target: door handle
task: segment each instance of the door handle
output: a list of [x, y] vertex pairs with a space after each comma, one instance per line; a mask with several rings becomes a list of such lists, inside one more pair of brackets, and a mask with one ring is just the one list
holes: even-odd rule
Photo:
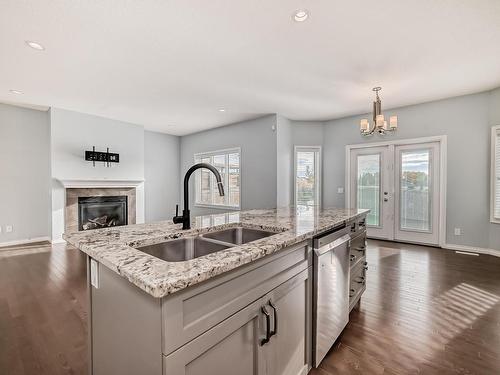
[[278, 331], [278, 323], [277, 310], [274, 304], [273, 304], [271, 300], [269, 300], [268, 304], [273, 310], [274, 318], [273, 329], [270, 333], [270, 337], [274, 336]]
[[265, 306], [262, 306], [261, 309], [262, 313], [265, 315], [266, 321], [266, 336], [263, 340], [262, 338], [260, 345], [262, 346], [269, 342], [270, 340], [271, 335], [270, 334], [270, 315]]

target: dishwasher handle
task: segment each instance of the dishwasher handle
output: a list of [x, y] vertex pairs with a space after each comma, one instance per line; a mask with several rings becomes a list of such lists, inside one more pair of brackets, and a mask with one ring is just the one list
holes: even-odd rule
[[349, 243], [349, 247], [351, 238], [349, 234], [344, 234], [344, 235], [318, 248], [315, 248], [314, 251], [318, 257], [319, 256], [320, 256], [341, 246], [346, 243]]

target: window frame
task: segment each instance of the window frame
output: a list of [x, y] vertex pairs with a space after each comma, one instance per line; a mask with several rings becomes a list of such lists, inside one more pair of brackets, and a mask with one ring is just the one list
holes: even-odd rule
[[[490, 179], [491, 183], [490, 194], [490, 223], [500, 224], [500, 217], [495, 217], [495, 203], [496, 189], [500, 190], [500, 176], [496, 177], [496, 171], [500, 166], [496, 166], [496, 149], [499, 148], [500, 150], [500, 125], [492, 126], [491, 133], [491, 164]], [[499, 177], [498, 186], [496, 181]]]
[[[234, 210], [236, 211], [241, 210], [242, 200], [242, 158], [241, 147], [233, 147], [231, 148], [223, 149], [211, 151], [195, 153], [194, 156], [194, 162], [198, 163], [200, 159], [217, 155], [225, 155], [237, 153], [239, 156], [239, 182], [240, 180], [239, 193], [240, 197], [238, 206], [225, 204], [214, 204], [198, 203], [198, 191], [200, 188], [199, 184], [201, 183], [200, 174], [201, 176], [201, 169], [198, 169], [195, 173], [194, 205], [195, 207], [227, 210]], [[225, 193], [229, 202], [229, 173], [226, 173], [226, 177], [223, 182]], [[211, 182], [210, 190], [212, 194], [215, 189], [216, 191], [216, 185]]]
[[297, 202], [297, 152], [318, 152], [318, 163], [317, 168], [318, 176], [317, 191], [318, 201], [315, 206], [322, 206], [322, 146], [303, 146], [295, 145], [294, 148], [293, 184], [293, 188], [294, 194], [293, 203], [295, 207], [298, 207]]

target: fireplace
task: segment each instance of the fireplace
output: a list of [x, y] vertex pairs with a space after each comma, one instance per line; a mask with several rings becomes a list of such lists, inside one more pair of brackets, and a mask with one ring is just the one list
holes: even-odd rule
[[128, 223], [128, 198], [125, 194], [121, 196], [100, 196], [78, 197], [78, 229], [81, 231], [127, 225]]
[[[132, 187], [101, 187], [95, 188], [93, 187], [83, 188], [66, 188], [65, 211], [64, 224], [66, 233], [92, 229], [96, 229], [102, 225], [109, 225], [113, 226], [120, 225], [131, 225], [136, 223], [136, 188]], [[108, 222], [113, 218], [110, 216], [117, 216], [116, 212], [111, 215], [101, 212], [94, 212], [100, 205], [106, 203], [107, 208], [114, 206], [115, 210], [118, 209], [119, 215], [120, 222], [113, 221], [113, 223]], [[86, 229], [82, 228], [84, 224], [88, 223], [88, 215], [94, 222], [96, 218], [102, 217], [99, 221], [90, 225], [86, 225]], [[103, 218], [104, 214], [108, 217]], [[102, 220], [106, 220], [104, 224]], [[87, 205], [80, 207], [83, 204]], [[126, 208], [126, 211], [122, 211]]]

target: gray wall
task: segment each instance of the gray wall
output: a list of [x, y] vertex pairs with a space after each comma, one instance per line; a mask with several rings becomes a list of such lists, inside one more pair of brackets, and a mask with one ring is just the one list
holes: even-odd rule
[[[117, 180], [138, 179], [144, 179], [144, 130], [143, 126], [87, 114], [55, 108], [51, 108], [50, 112], [51, 132], [52, 177], [58, 179], [113, 179]], [[86, 150], [91, 150], [94, 145], [97, 151], [105, 151], [108, 146], [111, 152], [120, 153], [120, 163], [111, 163], [109, 168], [103, 163], [96, 163], [95, 167], [83, 158]]]
[[[64, 233], [65, 191], [61, 180], [127, 180], [144, 181], [144, 130], [143, 126], [87, 114], [55, 108], [51, 108], [50, 113], [51, 145], [52, 205], [51, 236], [53, 241], [60, 242]], [[85, 150], [91, 150], [94, 145], [97, 151], [106, 151], [107, 146], [112, 151], [120, 154], [120, 163], [111, 163], [108, 168], [103, 162], [94, 165], [84, 159]], [[136, 187], [136, 223], [144, 223], [144, 183], [140, 182]]]
[[276, 130], [277, 144], [277, 206], [287, 206], [293, 203], [293, 174], [293, 163], [294, 157], [293, 153], [292, 126], [292, 122], [283, 116], [277, 115], [277, 126]]
[[325, 122], [313, 121], [292, 121], [292, 143], [297, 146], [323, 146], [324, 134], [324, 128]]
[[[0, 244], [6, 242], [17, 241], [49, 236], [50, 228], [49, 210], [50, 206], [50, 150], [49, 117], [48, 112], [22, 108], [8, 105], [0, 104], [0, 225], [2, 229], [0, 236]], [[5, 233], [5, 225], [13, 225], [13, 232]]]
[[[447, 243], [496, 249], [500, 249], [500, 225], [489, 223], [490, 139], [490, 127], [496, 123], [500, 123], [500, 94], [498, 89], [493, 92], [488, 92], [388, 110], [386, 114], [395, 114], [399, 116], [399, 129], [395, 135], [383, 138], [378, 136], [364, 138], [359, 135], [359, 120], [367, 115], [351, 117], [327, 122], [325, 126], [323, 163], [324, 169], [323, 179], [324, 183], [323, 200], [325, 206], [344, 206], [345, 200], [344, 194], [337, 194], [336, 189], [345, 185], [345, 145], [375, 142], [385, 139], [400, 139], [442, 135], [448, 135], [447, 172]], [[454, 236], [454, 227], [461, 227], [464, 235]]]
[[145, 177], [145, 221], [148, 222], [164, 220], [171, 220], [175, 212], [175, 205], [179, 203], [180, 159], [180, 137], [155, 132], [145, 131], [144, 138], [144, 158], [145, 163], [144, 167]]
[[[277, 183], [277, 157], [276, 134], [276, 115], [271, 115], [253, 120], [238, 123], [181, 137], [181, 177], [183, 177], [188, 168], [194, 163], [194, 154], [201, 152], [213, 151], [235, 147], [241, 147], [241, 205], [243, 209], [276, 207], [277, 191], [276, 187]], [[199, 207], [194, 207], [194, 187], [192, 178], [190, 189], [190, 203], [193, 215], [222, 212], [228, 209], [207, 209]]]

